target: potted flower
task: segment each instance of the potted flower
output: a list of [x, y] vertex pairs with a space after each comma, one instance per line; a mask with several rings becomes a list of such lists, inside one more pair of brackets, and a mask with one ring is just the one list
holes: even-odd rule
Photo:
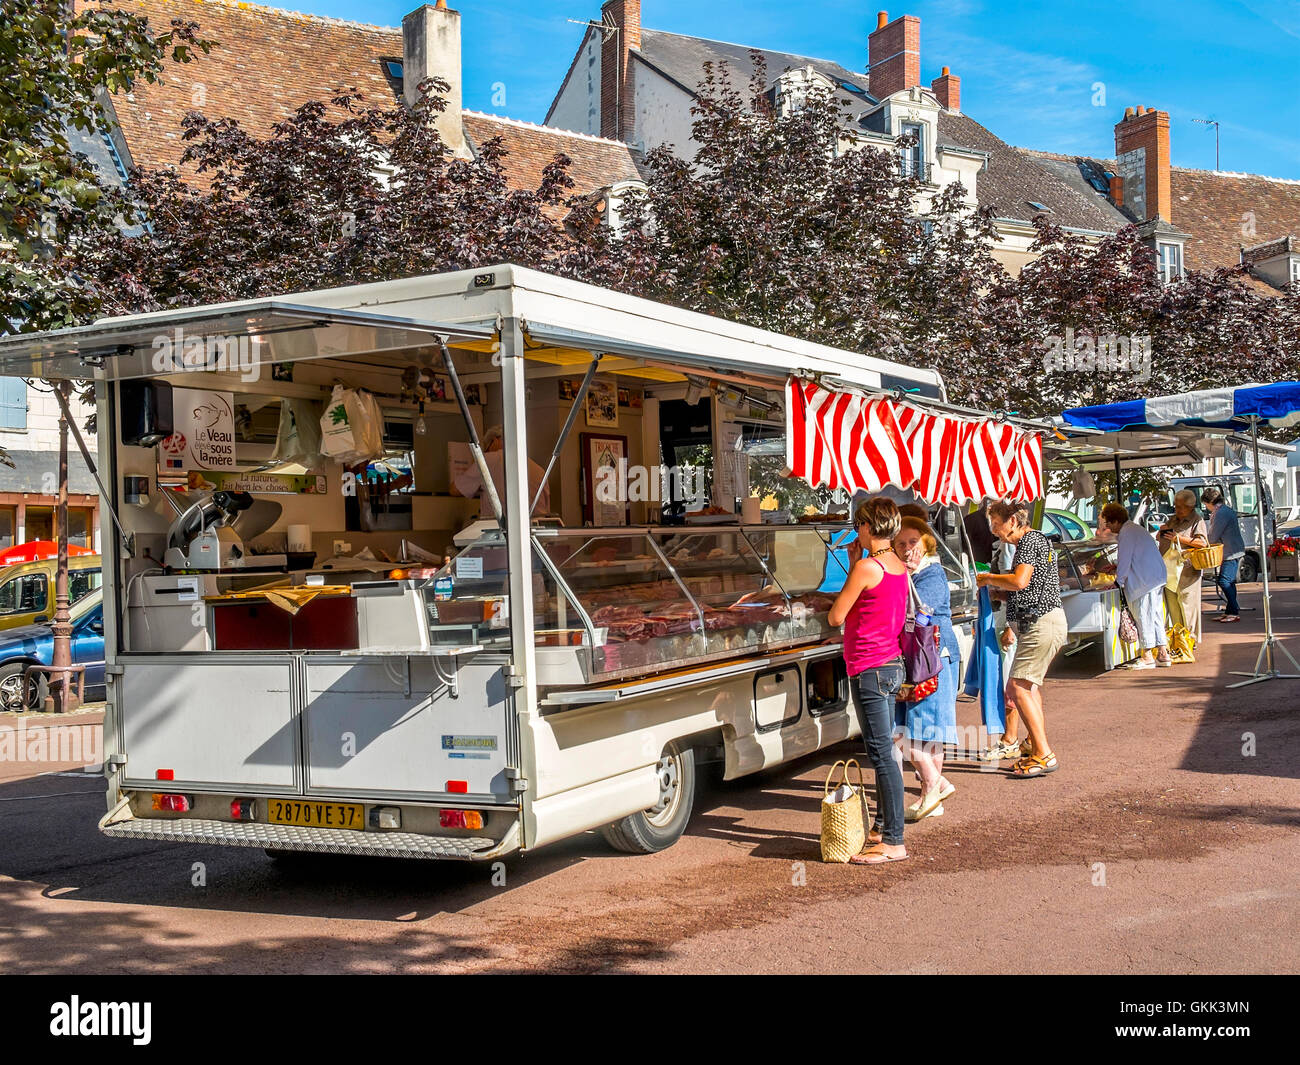
[[1288, 578], [1293, 580], [1300, 579], [1300, 537], [1289, 536], [1277, 538], [1268, 551], [1274, 579]]

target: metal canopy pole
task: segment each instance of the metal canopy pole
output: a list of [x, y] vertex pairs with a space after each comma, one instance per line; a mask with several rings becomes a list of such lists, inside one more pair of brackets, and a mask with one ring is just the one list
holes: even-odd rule
[[440, 344], [443, 361], [457, 401], [470, 436], [469, 446], [473, 457], [478, 468], [485, 492], [492, 506], [498, 525], [503, 526], [503, 507], [489, 472], [470, 410], [450, 352], [445, 341], [440, 338]]
[[584, 403], [592, 381], [598, 369], [602, 355], [594, 355], [593, 360], [586, 373], [565, 422], [555, 444], [549, 461], [529, 509], [530, 516], [534, 512], [543, 493], [552, 471], [567, 440], [579, 413]]
[[[1231, 689], [1274, 679], [1300, 679], [1300, 665], [1285, 646], [1276, 637], [1272, 626], [1267, 546], [1268, 539], [1258, 444], [1259, 415], [1250, 415], [1251, 434], [1256, 492], [1256, 503], [1259, 516], [1260, 537], [1264, 555], [1263, 562], [1263, 594], [1265, 625], [1265, 638], [1258, 655], [1253, 672], [1231, 671], [1233, 675], [1245, 676], [1247, 680], [1228, 685]], [[1285, 674], [1278, 670], [1274, 650], [1280, 651], [1290, 663], [1295, 673]]]

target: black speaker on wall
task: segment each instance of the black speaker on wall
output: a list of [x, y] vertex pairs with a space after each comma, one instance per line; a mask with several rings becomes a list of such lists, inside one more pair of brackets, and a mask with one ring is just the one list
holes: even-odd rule
[[153, 380], [133, 379], [121, 381], [119, 385], [120, 421], [123, 445], [151, 447], [174, 433], [172, 388], [170, 384]]

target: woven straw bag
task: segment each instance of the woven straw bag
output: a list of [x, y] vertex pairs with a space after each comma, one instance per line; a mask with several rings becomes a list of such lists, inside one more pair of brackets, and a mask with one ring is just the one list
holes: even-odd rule
[[1223, 563], [1224, 546], [1221, 542], [1201, 548], [1194, 548], [1186, 551], [1186, 559], [1193, 568], [1202, 571], [1217, 569]]
[[1211, 544], [1207, 546], [1187, 549], [1181, 547], [1176, 538], [1173, 542], [1178, 556], [1193, 568], [1199, 571], [1214, 570], [1222, 564], [1224, 548], [1222, 543]]
[[[847, 863], [851, 857], [862, 850], [866, 842], [866, 828], [867, 814], [861, 767], [855, 759], [837, 761], [828, 772], [825, 783], [823, 801], [821, 807], [821, 847], [822, 861], [830, 863]], [[849, 765], [857, 768], [858, 780], [856, 787], [849, 782]], [[832, 792], [831, 785], [836, 769], [843, 767], [839, 783]]]

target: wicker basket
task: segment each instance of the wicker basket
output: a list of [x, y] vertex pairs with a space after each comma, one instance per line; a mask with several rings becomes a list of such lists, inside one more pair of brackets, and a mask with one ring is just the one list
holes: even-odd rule
[[1187, 563], [1197, 570], [1203, 571], [1218, 568], [1223, 562], [1223, 544], [1219, 543], [1199, 548], [1195, 548], [1185, 551], [1185, 558]]

